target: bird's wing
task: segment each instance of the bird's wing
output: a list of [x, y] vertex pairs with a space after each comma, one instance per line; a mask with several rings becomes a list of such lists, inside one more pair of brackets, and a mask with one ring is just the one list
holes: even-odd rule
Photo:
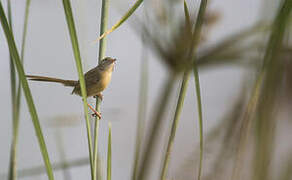
[[[89, 88], [94, 84], [98, 83], [98, 80], [99, 82], [101, 78], [100, 71], [97, 67], [95, 67], [84, 74], [85, 81], [87, 90], [87, 92]], [[80, 95], [81, 93], [80, 89], [80, 85], [79, 81], [80, 82], [78, 79], [78, 84], [75, 87], [72, 92], [72, 94], [75, 93]]]
[[86, 85], [88, 88], [90, 84], [96, 84], [99, 80], [100, 82], [101, 77], [100, 70], [96, 67], [90, 70], [86, 73], [85, 73], [84, 77], [85, 79]]

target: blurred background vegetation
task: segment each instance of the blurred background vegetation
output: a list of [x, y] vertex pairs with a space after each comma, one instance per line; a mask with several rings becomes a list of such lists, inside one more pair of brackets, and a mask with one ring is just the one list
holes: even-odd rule
[[[291, 39], [292, 25], [292, 0], [239, 1], [225, 0], [177, 1], [169, 0], [135, 1], [82, 1], [78, 0], [48, 1], [30, 1], [0, 0], [0, 14], [1, 28], [0, 32], [1, 76], [0, 102], [2, 119], [0, 135], [1, 148], [0, 159], [0, 179], [93, 179], [140, 179], [201, 179], [206, 180], [217, 179], [292, 180], [292, 146], [290, 128], [292, 78], [292, 50]], [[67, 79], [83, 79], [82, 74], [96, 65], [105, 56], [117, 57], [117, 63], [110, 86], [105, 90], [103, 101], [87, 98], [88, 103], [94, 104], [104, 117], [100, 120], [91, 117], [85, 101], [83, 105], [80, 97], [70, 95], [71, 90], [58, 85], [28, 82], [24, 74], [36, 74]]]

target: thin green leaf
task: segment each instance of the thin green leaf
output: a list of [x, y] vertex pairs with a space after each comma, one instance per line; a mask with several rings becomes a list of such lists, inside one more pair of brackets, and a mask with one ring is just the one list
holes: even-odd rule
[[[160, 175], [161, 180], [165, 180], [166, 178], [167, 170], [169, 162], [170, 155], [178, 124], [186, 93], [188, 83], [190, 76], [190, 71], [186, 70], [183, 77], [180, 93], [177, 105], [173, 122], [169, 139], [162, 169], [161, 176]], [[201, 29], [203, 23], [203, 19], [205, 12], [207, 4], [207, 0], [202, 0], [200, 6], [199, 12], [196, 21], [192, 35], [192, 39], [189, 52], [189, 59], [192, 59], [192, 57], [195, 57], [195, 51], [199, 40]], [[197, 70], [195, 67], [194, 71], [196, 87], [198, 107], [199, 116], [200, 136], [200, 157], [198, 173], [198, 180], [200, 180], [201, 176], [202, 167], [203, 151], [203, 133], [202, 126], [203, 128], [202, 119], [202, 110], [201, 101], [200, 88], [198, 74]], [[190, 16], [188, 10], [186, 2], [184, 0], [184, 6], [186, 23], [188, 28], [191, 28]]]
[[[160, 180], [165, 180], [167, 175], [167, 170], [169, 165], [170, 157], [172, 150], [173, 145], [176, 132], [180, 117], [184, 102], [185, 97], [187, 90], [188, 84], [190, 77], [190, 71], [185, 71], [183, 77], [181, 85], [181, 87], [178, 100], [172, 125], [169, 137], [166, 151], [162, 167], [162, 170], [160, 176]], [[184, 1], [184, 5], [185, 19], [186, 26], [191, 36], [191, 25], [190, 18], [187, 6], [186, 1]]]
[[43, 136], [39, 121], [35, 106], [34, 105], [32, 96], [25, 76], [24, 70], [22, 66], [18, 51], [17, 50], [13, 35], [9, 27], [3, 8], [1, 1], [0, 3], [0, 18], [1, 22], [7, 41], [9, 47], [10, 53], [12, 56], [13, 62], [14, 62], [23, 88], [25, 96], [31, 116], [34, 126], [35, 130], [38, 140], [40, 148], [46, 167], [47, 174], [50, 180], [53, 180], [54, 178], [52, 169], [47, 150], [45, 142]]
[[149, 135], [147, 140], [145, 144], [145, 149], [141, 159], [141, 165], [139, 169], [139, 173], [137, 179], [140, 180], [144, 180], [149, 173], [150, 161], [152, 158], [157, 139], [157, 135], [159, 131], [161, 126], [164, 113], [165, 113], [169, 98], [170, 98], [170, 94], [173, 88], [176, 77], [177, 74], [171, 73], [173, 74], [170, 74], [166, 82], [165, 83], [163, 91], [161, 97], [158, 102], [157, 110], [154, 117], [151, 122], [150, 127]]
[[111, 27], [112, 28], [108, 30], [99, 36], [97, 40], [94, 41], [98, 41], [100, 40], [115, 30], [127, 20], [135, 11], [141, 4], [144, 1], [142, 0], [137, 0], [135, 3], [125, 14], [116, 24]]
[[92, 147], [91, 130], [89, 118], [88, 113], [87, 102], [87, 98], [85, 82], [82, 67], [81, 57], [78, 42], [76, 30], [71, 7], [70, 0], [63, 0], [64, 11], [66, 16], [66, 19], [71, 40], [76, 65], [78, 72], [79, 80], [81, 89], [81, 93], [83, 98], [83, 104], [85, 117], [87, 132], [88, 145], [90, 164], [91, 170], [91, 174], [92, 180], [95, 176], [94, 173], [93, 158]]
[[21, 60], [23, 63], [24, 57], [25, 47], [26, 43], [26, 39], [28, 26], [29, 12], [31, 0], [26, 0], [25, 14], [24, 21], [23, 32], [22, 36], [21, 51]]
[[265, 55], [263, 59], [263, 66], [261, 70], [264, 75], [263, 84], [259, 98], [260, 100], [258, 105], [257, 116], [258, 117], [256, 123], [257, 127], [256, 144], [256, 149], [254, 161], [254, 179], [268, 179], [271, 169], [266, 163], [272, 160], [274, 149], [276, 144], [275, 139], [275, 121], [276, 104], [279, 92], [282, 90], [280, 87], [283, 80], [283, 66], [284, 64], [280, 52], [283, 46], [283, 42], [285, 33], [288, 29], [288, 24], [291, 19], [290, 15], [292, 11], [292, 0], [285, 0], [282, 1], [276, 17], [273, 22], [272, 31], [270, 35], [266, 50]]
[[[265, 159], [272, 150], [272, 139], [269, 130], [273, 129], [271, 123], [272, 109], [275, 103], [274, 101], [276, 89], [278, 87], [276, 83], [281, 82], [278, 78], [283, 76], [279, 73], [281, 60], [276, 59], [280, 49], [281, 49], [286, 25], [289, 19], [289, 14], [291, 13], [292, 5], [292, 1], [288, 0], [285, 0], [280, 8], [276, 17], [275, 17], [264, 58], [263, 59], [264, 63], [260, 71], [254, 84], [254, 88], [242, 121], [243, 123], [241, 129], [239, 143], [237, 150], [237, 155], [232, 174], [232, 179], [239, 179], [241, 174], [244, 154], [246, 150], [247, 141], [249, 133], [249, 130], [252, 124], [251, 121], [258, 109], [258, 119], [257, 123], [258, 127], [263, 126], [258, 129], [258, 143], [256, 143], [257, 152], [255, 158], [255, 170], [254, 179], [266, 179], [268, 171], [266, 164], [266, 162], [270, 160]], [[269, 139], [269, 142], [265, 141]]]
[[[16, 116], [17, 118], [17, 114], [18, 108], [17, 110], [16, 95], [16, 74], [14, 65], [11, 53], [9, 56], [10, 64], [10, 76], [11, 90], [12, 118], [13, 134], [10, 152], [10, 155], [8, 179], [11, 180], [15, 180], [17, 176], [17, 161], [16, 157], [17, 153], [16, 154], [17, 149], [16, 144], [17, 146], [18, 136], [18, 130], [17, 121]], [[10, 28], [13, 34], [12, 22], [11, 7], [11, 1], [9, 0], [7, 2], [8, 19]]]
[[[108, 20], [109, 4], [110, 0], [102, 0], [101, 16], [100, 25], [100, 36], [105, 33], [106, 30], [108, 26]], [[98, 61], [99, 62], [105, 57], [106, 45], [106, 38], [104, 38], [100, 40], [99, 48], [99, 52]]]
[[200, 86], [199, 75], [197, 65], [195, 61], [193, 69], [195, 82], [196, 94], [197, 98], [198, 114], [199, 123], [200, 137], [200, 158], [199, 163], [198, 176], [198, 180], [200, 180], [202, 172], [203, 158], [203, 149], [204, 145], [203, 136], [203, 123], [202, 106], [201, 95]]
[[162, 169], [160, 176], [160, 180], [164, 180], [166, 179], [167, 171], [170, 159], [170, 156], [172, 149], [176, 132], [180, 117], [183, 106], [186, 93], [190, 76], [190, 71], [186, 71], [183, 76], [182, 82], [181, 84], [181, 88], [177, 104], [173, 121], [169, 138], [163, 164]]
[[112, 145], [111, 139], [112, 139], [111, 135], [112, 137], [111, 132], [111, 123], [108, 124], [109, 130], [108, 141], [108, 145], [107, 160], [107, 180], [111, 180], [111, 172], [112, 156], [112, 150], [111, 143]]
[[147, 102], [148, 86], [148, 61], [147, 54], [145, 48], [145, 46], [143, 46], [142, 57], [141, 70], [140, 83], [139, 88], [140, 86], [139, 95], [139, 101], [138, 120], [136, 133], [135, 150], [134, 160], [132, 174], [132, 180], [136, 180], [137, 178], [138, 168], [141, 150], [141, 146], [142, 140], [144, 133], [144, 129], [146, 118], [146, 112], [148, 101]]
[[[13, 104], [13, 138], [11, 148], [10, 158], [9, 173], [9, 179], [14, 180], [17, 178], [17, 149], [18, 139], [19, 119], [21, 99], [21, 83], [19, 78], [18, 84], [17, 93], [13, 92], [13, 90], [12, 89], [12, 94], [13, 98], [11, 99], [15, 102], [11, 103]], [[30, 0], [27, 0], [26, 3], [25, 14], [23, 31], [22, 42], [21, 52], [20, 59], [23, 63], [25, 44], [27, 30], [28, 18], [29, 12]], [[14, 84], [12, 88], [15, 92], [15, 85], [16, 87], [15, 78], [16, 76], [14, 67], [12, 59], [10, 59], [10, 62], [12, 66], [11, 69], [12, 76], [12, 80], [11, 84], [15, 83]], [[12, 30], [12, 22], [11, 11], [10, 0], [8, 2], [8, 18], [10, 22], [10, 26]]]
[[[198, 72], [196, 59], [195, 58], [193, 67], [195, 83], [197, 99], [198, 113], [199, 122], [200, 136], [200, 156], [198, 172], [198, 180], [202, 179], [201, 178], [203, 162], [203, 124], [202, 109], [201, 94], [200, 89], [199, 74]], [[195, 43], [195, 47], [199, 40], [199, 39], [202, 27], [204, 17], [206, 10], [208, 0], [201, 0], [200, 8], [195, 26], [194, 34], [193, 35], [196, 42]]]

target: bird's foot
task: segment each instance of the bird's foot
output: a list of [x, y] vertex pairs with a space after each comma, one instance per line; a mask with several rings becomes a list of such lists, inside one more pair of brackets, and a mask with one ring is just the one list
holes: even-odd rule
[[98, 93], [98, 94], [92, 97], [97, 98], [98, 98], [102, 101], [103, 100], [103, 96], [102, 93]]
[[92, 115], [92, 117], [99, 117], [97, 118], [101, 119], [101, 114], [98, 112], [96, 111], [90, 115]]
[[97, 112], [89, 103], [88, 106], [93, 112], [92, 116], [95, 117], [99, 117], [97, 118], [101, 119], [101, 113]]

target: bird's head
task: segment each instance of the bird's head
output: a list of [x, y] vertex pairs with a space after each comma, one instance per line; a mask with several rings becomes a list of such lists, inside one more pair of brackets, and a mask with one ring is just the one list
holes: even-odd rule
[[116, 59], [114, 59], [110, 57], [108, 57], [104, 58], [99, 64], [98, 67], [102, 70], [106, 70], [113, 69]]

